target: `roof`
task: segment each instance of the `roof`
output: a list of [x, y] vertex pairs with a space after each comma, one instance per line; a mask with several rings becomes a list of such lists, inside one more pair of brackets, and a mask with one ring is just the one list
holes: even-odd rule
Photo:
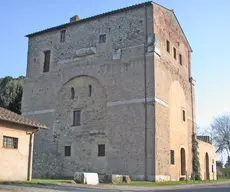
[[100, 18], [102, 17], [111, 15], [117, 13], [125, 11], [132, 9], [138, 8], [142, 6], [145, 6], [155, 4], [171, 12], [172, 12], [175, 17], [182, 32], [189, 46], [191, 51], [192, 51], [192, 49], [186, 36], [175, 14], [173, 10], [167, 8], [159, 4], [152, 1], [148, 1], [146, 2], [134, 5], [119, 9], [104, 13], [90, 17], [83, 19], [78, 20], [74, 22], [70, 22], [57, 26], [46, 29], [33, 33], [26, 35], [26, 37], [32, 37], [32, 36], [40, 34], [54, 30], [58, 30], [69, 26], [77, 24], [91, 20]]
[[94, 16], [83, 19], [81, 19], [77, 21], [60, 25], [58, 26], [53, 27], [43, 30], [33, 33], [26, 35], [26, 37], [30, 37], [36, 35], [46, 32], [53, 31], [51, 30], [59, 29], [73, 25], [87, 21], [95, 19], [102, 17], [107, 16], [120, 12], [126, 11], [132, 9], [133, 9], [146, 5], [152, 5], [152, 1], [150, 1], [142, 3], [127, 7], [119, 9], [104, 13]]
[[23, 125], [25, 125], [35, 128], [40, 128], [47, 129], [48, 127], [39, 123], [39, 122], [29, 119], [21, 115], [15, 113], [11, 111], [5, 109], [1, 107], [0, 108], [0, 120], [11, 122]]

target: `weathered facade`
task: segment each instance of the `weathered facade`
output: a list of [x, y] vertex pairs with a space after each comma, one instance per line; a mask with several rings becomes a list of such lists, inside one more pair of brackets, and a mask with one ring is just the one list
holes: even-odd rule
[[[186, 174], [191, 175], [192, 169], [192, 148], [191, 143], [192, 135], [195, 130], [194, 101], [194, 84], [191, 77], [190, 46], [179, 24], [173, 11], [151, 2], [147, 2], [85, 19], [75, 20], [71, 17], [71, 22], [66, 24], [29, 35], [27, 73], [24, 88], [22, 110], [24, 115], [35, 118], [49, 126], [49, 130], [41, 132], [35, 139], [34, 177], [72, 177], [75, 171], [85, 171], [96, 172], [100, 174], [126, 174], [131, 175], [132, 179], [145, 179], [158, 181], [167, 180], [177, 180]], [[104, 150], [103, 155], [98, 154], [100, 150]]]

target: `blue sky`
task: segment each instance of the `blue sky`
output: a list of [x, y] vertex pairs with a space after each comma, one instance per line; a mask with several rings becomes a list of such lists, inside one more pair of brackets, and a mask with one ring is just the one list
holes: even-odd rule
[[[184, 0], [156, 0], [156, 2], [174, 10], [193, 49], [192, 60], [192, 68], [193, 76], [196, 80], [196, 110], [197, 122], [200, 126], [204, 127], [210, 124], [213, 117], [222, 113], [230, 112], [230, 78], [227, 76], [230, 71], [230, 50], [228, 46], [230, 43], [230, 27], [229, 23], [230, 13], [230, 1], [226, 0], [194, 0], [190, 1]], [[21, 0], [19, 1], [11, 0], [1, 1], [0, 8], [0, 24], [1, 28], [0, 32], [1, 42], [0, 50], [1, 60], [0, 78], [8, 75], [16, 77], [21, 75], [25, 75], [27, 59], [27, 38], [24, 37], [26, 34], [68, 22], [71, 16], [78, 14], [80, 18], [83, 18], [134, 4], [144, 2], [137, 0], [89, 0], [85, 1], [67, 0]]]

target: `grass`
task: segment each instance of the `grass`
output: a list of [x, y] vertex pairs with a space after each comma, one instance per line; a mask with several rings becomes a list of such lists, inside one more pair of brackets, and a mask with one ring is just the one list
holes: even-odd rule
[[64, 180], [58, 179], [33, 179], [30, 181], [12, 181], [14, 182], [8, 181], [10, 182], [4, 181], [0, 181], [0, 184], [8, 183], [21, 184], [47, 184], [52, 183], [56, 184], [65, 183], [71, 183], [71, 180], [66, 180], [62, 179]]
[[[230, 184], [230, 179], [223, 179], [219, 180], [215, 180], [195, 181], [187, 181], [189, 182], [183, 181], [177, 181], [159, 182], [158, 183], [147, 181], [133, 181], [129, 184], [119, 184], [119, 185], [138, 186], [144, 186], [148, 187], [155, 186], [171, 186], [180, 185], [199, 184], [212, 184], [224, 182], [229, 182]], [[34, 179], [30, 181], [16, 181], [12, 182], [0, 181], [0, 184], [8, 183], [11, 184], [66, 184], [71, 183], [72, 180], [50, 179]]]
[[129, 184], [120, 184], [122, 185], [139, 186], [164, 186], [181, 185], [198, 184], [212, 184], [224, 182], [230, 182], [230, 179], [224, 179], [222, 180], [214, 180], [214, 181], [212, 180], [208, 181], [210, 180], [196, 181], [190, 181], [192, 180], [185, 182], [187, 181], [175, 181], [159, 182], [158, 183], [147, 181], [133, 181]]

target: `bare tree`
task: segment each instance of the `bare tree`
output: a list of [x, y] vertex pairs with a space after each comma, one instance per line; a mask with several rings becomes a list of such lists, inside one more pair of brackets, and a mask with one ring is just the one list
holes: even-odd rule
[[215, 118], [214, 122], [211, 125], [211, 129], [210, 131], [213, 142], [213, 143], [216, 147], [217, 151], [215, 152], [220, 153], [226, 152], [229, 158], [230, 156], [230, 116], [228, 115], [222, 115], [224, 116], [220, 116], [216, 118]]

